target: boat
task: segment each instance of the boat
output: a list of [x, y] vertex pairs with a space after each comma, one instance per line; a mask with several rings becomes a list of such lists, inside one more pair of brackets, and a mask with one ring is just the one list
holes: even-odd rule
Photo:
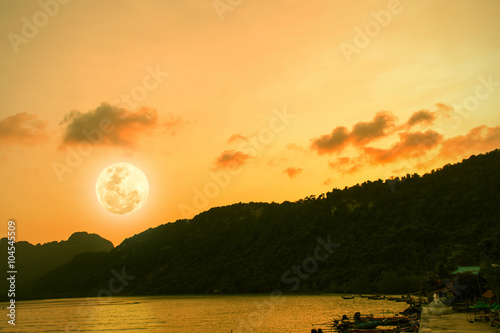
[[418, 330], [418, 326], [414, 325], [410, 325], [405, 327], [382, 328], [365, 329], [351, 328], [347, 328], [343, 330], [339, 330], [339, 332], [348, 333], [375, 333], [396, 332], [417, 332]]
[[353, 299], [356, 297], [353, 295], [349, 296], [340, 296], [344, 299]]
[[376, 321], [367, 321], [369, 322], [364, 322], [354, 323], [353, 326], [354, 327], [358, 329], [373, 329], [382, 324], [382, 322]]
[[379, 295], [375, 295], [373, 296], [367, 296], [368, 299], [373, 300], [378, 300], [385, 299], [385, 295], [383, 296]]
[[337, 330], [337, 332], [380, 332], [409, 332], [414, 331], [414, 327], [418, 327], [419, 322], [418, 321], [419, 315], [417, 312], [407, 316], [378, 317], [374, 317], [371, 315], [362, 315], [358, 312], [356, 312], [353, 319], [349, 319], [345, 314], [341, 321], [335, 320], [334, 321], [331, 327]]
[[385, 296], [377, 295], [358, 295], [362, 298], [373, 299], [371, 300], [385, 299]]
[[414, 315], [407, 316], [401, 317], [403, 316], [398, 316], [382, 318], [374, 318], [370, 320], [354, 322], [351, 326], [361, 329], [373, 329], [379, 326], [387, 327], [398, 326], [408, 326], [409, 323], [414, 321], [418, 319], [418, 314], [412, 314]]

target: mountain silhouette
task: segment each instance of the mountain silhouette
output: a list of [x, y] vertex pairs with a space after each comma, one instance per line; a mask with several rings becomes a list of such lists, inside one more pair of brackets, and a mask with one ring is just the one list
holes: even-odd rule
[[447, 165], [424, 175], [412, 174], [385, 180], [370, 181], [292, 202], [274, 203], [240, 203], [211, 209], [188, 220], [180, 220], [149, 229], [126, 240], [108, 252], [89, 252], [78, 255], [47, 273], [32, 283], [30, 298], [70, 297], [85, 296], [186, 294], [279, 292], [357, 292], [405, 293], [425, 289], [430, 275], [444, 277], [458, 266], [478, 265], [485, 258], [481, 248], [485, 239], [498, 232], [500, 216], [500, 153], [498, 149], [489, 153], [471, 157], [454, 165]]
[[[68, 262], [79, 254], [87, 252], [108, 252], [115, 247], [112, 243], [96, 234], [89, 234], [86, 232], [75, 232], [65, 241], [33, 245], [25, 241], [20, 241], [15, 243], [16, 269], [18, 273], [16, 276], [16, 298], [25, 298], [34, 293], [31, 289], [34, 282], [47, 273]], [[5, 271], [8, 271], [7, 266], [7, 238], [0, 239], [1, 259], [5, 266]], [[8, 290], [6, 281], [4, 278], [0, 284], [3, 290]]]

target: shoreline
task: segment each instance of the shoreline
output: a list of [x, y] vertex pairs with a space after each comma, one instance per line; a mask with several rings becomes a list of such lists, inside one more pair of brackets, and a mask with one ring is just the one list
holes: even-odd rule
[[[458, 312], [439, 316], [423, 313], [421, 317], [419, 333], [429, 332], [436, 333], [446, 332], [449, 333], [460, 333], [475, 332], [480, 333], [485, 332], [492, 333], [497, 332], [496, 328], [490, 326], [489, 322], [482, 321], [474, 321], [474, 313], [470, 312], [462, 313], [463, 312]], [[472, 320], [472, 323], [469, 321]]]

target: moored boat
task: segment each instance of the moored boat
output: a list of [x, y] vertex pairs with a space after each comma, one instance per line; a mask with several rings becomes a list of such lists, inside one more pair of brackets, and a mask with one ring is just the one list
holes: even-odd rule
[[384, 296], [378, 295], [370, 295], [366, 296], [360, 295], [360, 297], [365, 298], [372, 300], [378, 300], [385, 299], [385, 294]]
[[343, 330], [339, 330], [339, 332], [348, 333], [374, 333], [395, 332], [417, 332], [418, 330], [418, 326], [414, 325], [410, 325], [405, 327], [382, 328], [365, 329], [351, 328], [347, 328]]
[[360, 332], [374, 333], [383, 332], [411, 332], [418, 328], [419, 322], [419, 313], [413, 313], [409, 315], [401, 316], [397, 315], [389, 317], [375, 317], [371, 315], [361, 315], [358, 311], [351, 320], [345, 314], [341, 320], [335, 320], [331, 327], [338, 332]]

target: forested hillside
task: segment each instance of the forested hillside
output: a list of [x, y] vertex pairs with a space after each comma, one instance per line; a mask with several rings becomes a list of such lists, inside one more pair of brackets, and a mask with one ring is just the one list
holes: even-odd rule
[[[416, 174], [390, 180], [369, 181], [343, 190], [335, 189], [328, 193], [309, 197], [296, 202], [270, 203], [242, 203], [211, 209], [189, 220], [181, 220], [150, 229], [126, 240], [108, 253], [88, 253], [79, 255], [69, 262], [50, 272], [36, 282], [31, 297], [97, 296], [107, 290], [120, 294], [239, 293], [270, 292], [277, 288], [284, 292], [357, 292], [403, 293], [423, 289], [430, 276], [444, 277], [459, 265], [477, 265], [488, 259], [480, 242], [499, 231], [500, 211], [500, 151], [496, 150], [484, 155], [474, 156], [455, 165], [448, 165], [439, 170], [420, 176]], [[122, 279], [115, 280], [118, 273]]]
[[[20, 298], [31, 297], [35, 292], [32, 288], [34, 282], [47, 273], [68, 262], [77, 255], [81, 253], [92, 251], [100, 252], [101, 251], [108, 252], [114, 247], [111, 242], [95, 234], [89, 234], [85, 232], [76, 232], [70, 236], [67, 240], [59, 242], [55, 241], [50, 243], [33, 245], [24, 241], [16, 242], [15, 247], [16, 269], [18, 273], [16, 277], [16, 296]], [[0, 239], [1, 259], [6, 272], [8, 271], [7, 264], [7, 238]], [[8, 291], [6, 278], [1, 280], [0, 285], [1, 290]], [[7, 298], [7, 291], [2, 296]]]

